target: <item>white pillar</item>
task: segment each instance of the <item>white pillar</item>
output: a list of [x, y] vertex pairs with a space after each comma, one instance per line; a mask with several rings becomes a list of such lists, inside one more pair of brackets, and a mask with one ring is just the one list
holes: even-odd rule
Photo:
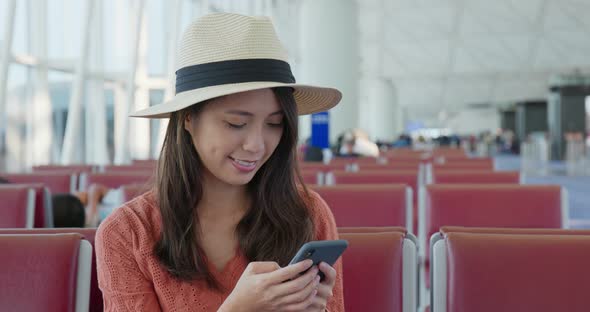
[[49, 93], [47, 63], [47, 0], [34, 1], [30, 0], [27, 4], [29, 9], [30, 22], [29, 35], [32, 54], [40, 60], [40, 64], [32, 69], [33, 73], [32, 78], [33, 85], [30, 101], [30, 109], [27, 117], [28, 129], [30, 129], [27, 140], [27, 154], [29, 158], [27, 161], [27, 166], [46, 164], [52, 162], [51, 154], [53, 134], [52, 117], [52, 107]]
[[[100, 79], [88, 80], [87, 89], [85, 123], [85, 141], [88, 142], [85, 146], [86, 149], [85, 158], [86, 163], [90, 164], [105, 165], [110, 163], [107, 141], [107, 128], [104, 80]], [[98, 72], [104, 72], [103, 57], [103, 39], [102, 32], [103, 26], [102, 5], [102, 1], [95, 2], [95, 10], [94, 19], [91, 28], [91, 32], [93, 47], [90, 54], [91, 68]]]
[[[140, 33], [140, 38], [138, 42], [138, 54], [136, 76], [140, 83], [135, 91], [134, 103], [134, 105], [130, 113], [134, 111], [144, 109], [149, 107], [149, 89], [144, 83], [149, 79], [147, 65], [148, 42], [149, 38], [148, 33], [148, 16], [144, 13], [141, 20]], [[130, 149], [130, 155], [131, 159], [146, 159], [150, 158], [151, 135], [150, 120], [145, 118], [129, 118], [129, 137], [133, 139], [129, 141]]]
[[127, 90], [127, 96], [126, 101], [116, 103], [116, 105], [122, 105], [121, 109], [115, 109], [119, 114], [116, 118], [118, 122], [115, 123], [120, 127], [115, 129], [116, 140], [114, 164], [122, 164], [130, 162], [130, 137], [129, 114], [133, 112], [135, 108], [136, 76], [137, 72], [140, 36], [145, 0], [137, 0], [130, 14], [132, 16], [131, 23], [132, 27], [130, 44], [131, 50], [130, 68], [128, 73], [128, 77], [126, 86]]
[[7, 112], [6, 108], [7, 96], [7, 81], [9, 68], [12, 57], [11, 53], [16, 7], [16, 0], [12, 0], [5, 4], [7, 9], [2, 17], [4, 24], [4, 32], [3, 41], [0, 47], [0, 125], [0, 171], [4, 169], [5, 163], [3, 159], [4, 155], [3, 154], [6, 149], [4, 145], [4, 136], [6, 135], [7, 127]]
[[75, 77], [72, 86], [72, 92], [70, 97], [70, 101], [68, 109], [68, 114], [61, 158], [61, 163], [65, 165], [73, 163], [77, 163], [81, 162], [81, 147], [79, 144], [81, 141], [81, 119], [82, 103], [83, 99], [85, 78], [87, 74], [87, 65], [89, 48], [90, 34], [90, 29], [93, 13], [93, 7], [96, 1], [88, 1], [86, 5], [86, 10], [84, 14], [82, 34], [80, 50], [80, 56], [77, 64]]
[[[357, 17], [357, 3], [353, 0], [325, 0], [321, 1], [303, 0], [300, 15], [301, 77], [297, 77], [299, 82], [334, 87], [340, 90], [343, 94], [343, 98], [340, 104], [330, 111], [330, 138], [333, 143], [337, 136], [347, 129], [357, 127], [359, 123], [358, 87], [359, 73], [359, 55]], [[301, 124], [302, 129], [311, 125]]]
[[392, 140], [400, 134], [401, 128], [401, 111], [397, 102], [395, 89], [391, 81], [381, 78], [364, 78], [361, 84], [363, 89], [366, 90], [366, 96], [363, 100], [362, 105], [362, 110], [360, 110], [360, 128], [365, 129], [373, 140]]

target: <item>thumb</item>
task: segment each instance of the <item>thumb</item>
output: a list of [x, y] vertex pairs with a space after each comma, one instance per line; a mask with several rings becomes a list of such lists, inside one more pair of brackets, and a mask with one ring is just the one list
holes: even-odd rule
[[274, 271], [280, 269], [280, 266], [275, 262], [250, 262], [247, 268], [253, 274], [258, 274], [269, 273]]

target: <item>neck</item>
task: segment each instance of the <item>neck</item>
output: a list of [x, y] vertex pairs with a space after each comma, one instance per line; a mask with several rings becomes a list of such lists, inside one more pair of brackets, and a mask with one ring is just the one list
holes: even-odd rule
[[248, 208], [250, 203], [250, 198], [247, 192], [247, 185], [242, 185], [238, 186], [230, 185], [219, 180], [209, 175], [204, 179], [203, 190], [203, 195], [201, 200], [197, 207], [199, 216], [200, 218], [213, 219], [225, 219], [243, 215]]

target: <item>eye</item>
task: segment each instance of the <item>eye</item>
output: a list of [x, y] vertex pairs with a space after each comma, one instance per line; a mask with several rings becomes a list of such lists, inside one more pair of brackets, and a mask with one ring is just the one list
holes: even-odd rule
[[230, 128], [235, 129], [239, 129], [243, 128], [246, 124], [245, 123], [243, 124], [235, 124], [228, 122], [226, 122], [227, 126]]
[[268, 126], [275, 128], [281, 128], [283, 127], [283, 123], [281, 122], [277, 123], [267, 123]]

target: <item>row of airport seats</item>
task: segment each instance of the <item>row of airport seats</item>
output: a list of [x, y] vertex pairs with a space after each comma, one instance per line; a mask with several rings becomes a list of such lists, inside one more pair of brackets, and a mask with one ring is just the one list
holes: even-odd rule
[[[0, 274], [3, 278], [0, 288], [0, 311], [103, 311], [102, 295], [98, 287], [95, 261], [93, 251], [94, 237], [96, 229], [72, 229], [0, 229], [0, 248], [3, 252], [0, 262]], [[403, 228], [392, 227], [350, 228], [338, 228], [342, 240], [347, 239], [350, 245], [343, 257], [343, 276], [346, 311], [390, 311], [411, 312], [416, 311], [417, 299], [417, 250], [416, 239]], [[35, 290], [32, 296], [31, 286]]]
[[[423, 311], [449, 312], [470, 311], [570, 311], [577, 312], [587, 311], [587, 284], [590, 277], [590, 231], [577, 230], [494, 228], [442, 227], [432, 239], [433, 264], [431, 305]], [[0, 249], [4, 250], [0, 262], [0, 274], [4, 277], [0, 288], [0, 311], [102, 311], [102, 299], [98, 288], [92, 248], [94, 229], [60, 229], [46, 230], [0, 229]], [[366, 228], [338, 228], [341, 238], [349, 241], [349, 248], [343, 256], [343, 278], [346, 311], [393, 311], [408, 312], [417, 310], [417, 250], [415, 239], [402, 228], [388, 227], [370, 227]], [[30, 294], [34, 286], [34, 297]]]

